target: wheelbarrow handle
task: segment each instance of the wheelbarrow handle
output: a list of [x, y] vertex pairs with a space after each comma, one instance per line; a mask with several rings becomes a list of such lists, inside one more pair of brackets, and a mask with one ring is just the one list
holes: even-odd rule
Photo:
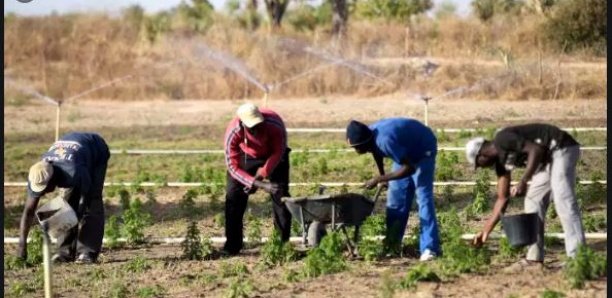
[[377, 189], [374, 196], [374, 201], [373, 199], [374, 205], [375, 205], [381, 193], [383, 188], [382, 185], [378, 185], [377, 188]]

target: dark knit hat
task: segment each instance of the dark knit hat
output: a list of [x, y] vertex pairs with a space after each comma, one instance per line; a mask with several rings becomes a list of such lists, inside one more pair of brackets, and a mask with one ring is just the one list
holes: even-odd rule
[[353, 120], [347, 125], [346, 135], [348, 144], [352, 147], [359, 146], [365, 144], [371, 140], [373, 136], [373, 133], [368, 126], [360, 122]]

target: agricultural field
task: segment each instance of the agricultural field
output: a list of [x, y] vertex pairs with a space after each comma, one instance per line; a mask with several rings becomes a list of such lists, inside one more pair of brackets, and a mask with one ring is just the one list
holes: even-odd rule
[[[159, 102], [139, 110], [157, 120], [161, 125], [145, 125], [137, 118], [124, 122], [100, 119], [94, 124], [87, 114], [98, 109], [102, 113], [120, 104], [114, 103], [86, 102], [74, 107], [64, 117], [80, 110], [82, 116], [66, 122], [64, 130], [96, 130], [104, 136], [112, 150], [118, 150], [109, 161], [107, 182], [136, 182], [130, 186], [106, 186], [105, 191], [107, 241], [98, 266], [61, 265], [56, 267], [55, 289], [60, 296], [149, 297], [167, 296], [172, 297], [297, 297], [370, 296], [397, 297], [418, 295], [422, 297], [471, 296], [478, 297], [500, 292], [504, 297], [554, 295], [557, 291], [571, 297], [604, 297], [606, 292], [605, 278], [587, 281], [581, 289], [574, 289], [564, 271], [554, 266], [564, 261], [564, 242], [550, 238], [547, 244], [547, 258], [545, 271], [515, 274], [502, 272], [504, 268], [520, 258], [522, 252], [510, 248], [504, 240], [493, 240], [483, 249], [473, 249], [458, 235], [478, 232], [492, 206], [495, 188], [486, 184], [495, 179], [492, 171], [475, 172], [467, 167], [463, 151], [440, 151], [437, 158], [436, 181], [477, 181], [476, 186], [436, 186], [436, 205], [446, 256], [426, 266], [418, 264], [416, 239], [407, 238], [401, 250], [385, 255], [382, 251], [382, 242], [363, 241], [359, 247], [361, 258], [350, 258], [342, 242], [345, 238], [333, 236], [322, 251], [310, 254], [296, 242], [292, 248], [284, 247], [273, 241], [266, 243], [250, 243], [239, 257], [223, 258], [218, 255], [219, 244], [203, 241], [190, 255], [203, 260], [186, 260], [184, 248], [180, 244], [170, 245], [146, 244], [148, 239], [163, 237], [186, 237], [190, 225], [193, 238], [205, 240], [223, 235], [223, 213], [225, 170], [221, 154], [129, 155], [120, 152], [130, 149], [221, 149], [221, 140], [226, 122], [239, 102], [205, 101], [185, 105], [202, 106], [199, 114], [187, 114], [174, 125], [170, 115], [180, 114], [180, 104]], [[312, 195], [319, 191], [318, 182], [363, 182], [376, 172], [370, 156], [360, 156], [346, 149], [343, 133], [289, 133], [289, 146], [295, 150], [291, 155], [291, 182], [310, 184], [291, 187], [292, 196]], [[5, 132], [4, 182], [25, 182], [29, 165], [49, 146], [54, 131], [26, 125], [27, 118], [33, 111], [44, 109], [36, 106], [9, 107], [5, 111], [5, 120], [13, 129]], [[525, 114], [512, 120], [501, 120], [508, 107], [551, 109], [545, 102], [498, 102], [499, 113], [493, 110], [482, 123], [476, 124], [460, 119], [451, 122], [446, 115], [458, 105], [464, 106], [465, 114], [477, 113], [466, 106], [470, 101], [458, 100], [445, 105], [432, 105], [430, 121], [433, 128], [452, 127], [479, 128], [476, 132], [437, 133], [439, 147], [462, 147], [470, 137], [478, 135], [490, 137], [500, 125], [529, 121], [543, 121], [536, 115]], [[273, 101], [271, 107], [280, 110], [289, 127], [343, 127], [349, 119], [350, 110], [341, 109], [345, 114], [335, 118], [330, 108], [346, 105], [352, 99], [338, 99], [327, 103], [317, 101], [312, 107], [319, 110], [320, 117], [313, 118], [300, 112], [300, 102]], [[9, 296], [34, 297], [42, 294], [42, 267], [22, 265], [14, 260], [15, 245], [5, 245], [5, 292]], [[578, 185], [577, 189], [586, 232], [606, 232], [607, 184]], [[550, 111], [550, 117], [560, 127], [605, 126], [604, 101], [564, 101], [567, 110]], [[245, 219], [245, 236], [254, 239], [273, 236], [271, 203], [266, 195], [259, 192], [251, 197]], [[24, 187], [4, 187], [4, 237], [16, 237], [25, 194]], [[606, 151], [583, 151], [578, 168], [578, 180], [606, 180]], [[380, 235], [384, 230], [384, 193], [363, 230], [362, 235]], [[606, 132], [584, 132], [570, 131], [583, 146], [606, 146]], [[325, 193], [355, 192], [372, 196], [372, 192], [352, 185], [326, 188]], [[561, 225], [551, 207], [546, 232], [562, 232]], [[364, 121], [375, 121], [376, 104], [357, 111]], [[165, 187], [167, 182], [203, 182], [205, 187]], [[589, 247], [600, 253], [607, 254], [605, 240], [589, 241]], [[418, 233], [418, 215], [411, 213], [407, 235]], [[421, 117], [419, 106], [406, 105], [408, 116]], [[511, 201], [510, 212], [519, 212], [523, 205], [520, 198]], [[397, 111], [380, 107], [377, 113], [393, 116]], [[300, 228], [294, 223], [291, 236], [301, 236]], [[129, 243], [112, 242], [119, 237], [128, 237]], [[128, 112], [118, 110], [113, 116], [120, 119]], [[561, 120], [566, 113], [574, 113], [575, 119]], [[217, 120], [197, 126], [201, 118]], [[157, 186], [138, 186], [144, 182], [156, 182]], [[321, 154], [312, 149], [331, 149]], [[478, 109], [480, 101], [473, 101], [474, 109]], [[207, 111], [207, 104], [219, 106]]]
[[[27, 261], [16, 258], [19, 222], [24, 207], [28, 169], [54, 141], [57, 122], [60, 135], [74, 131], [96, 131], [108, 142], [111, 152], [104, 191], [105, 217], [105, 243], [97, 265], [62, 264], [53, 267], [53, 290], [57, 297], [493, 297], [607, 297], [607, 239], [589, 239], [572, 260], [566, 259], [563, 239], [547, 235], [544, 268], [519, 271], [509, 270], [526, 252], [511, 246], [506, 238], [493, 237], [482, 247], [473, 247], [466, 235], [480, 231], [496, 199], [493, 170], [474, 170], [467, 164], [463, 147], [474, 136], [492, 137], [500, 127], [541, 121], [567, 129], [583, 146], [577, 170], [577, 196], [586, 233], [607, 234], [607, 129], [607, 92], [606, 1], [594, 0], [533, 1], [504, 0], [444, 1], [341, 1], [222, 1], [226, 7], [214, 7], [208, 0], [191, 0], [154, 12], [139, 5], [108, 7], [114, 13], [56, 11], [40, 16], [21, 15], [12, 10], [4, 15], [4, 276], [4, 297], [43, 297], [42, 235], [38, 226], [32, 229]], [[245, 100], [276, 110], [290, 129], [336, 128], [340, 131], [289, 132], [291, 196], [355, 193], [371, 198], [375, 193], [361, 186], [377, 172], [373, 158], [348, 150], [344, 128], [352, 118], [369, 124], [384, 117], [409, 117], [421, 120], [437, 132], [438, 146], [435, 180], [435, 203], [443, 254], [430, 263], [419, 263], [419, 220], [414, 201], [403, 243], [386, 243], [378, 237], [385, 233], [386, 191], [382, 193], [362, 228], [356, 255], [351, 254], [343, 233], [329, 231], [317, 248], [307, 248], [301, 243], [302, 229], [294, 220], [291, 232], [294, 241], [283, 244], [273, 227], [272, 202], [261, 190], [250, 197], [244, 219], [246, 246], [239, 256], [228, 257], [219, 252], [223, 241], [226, 170], [222, 150], [225, 127]], [[546, 233], [562, 233], [559, 217], [552, 204], [547, 212]], [[38, 1], [5, 1], [6, 7], [32, 8]], [[522, 212], [522, 198], [511, 198], [508, 214]], [[470, 15], [460, 15], [453, 3], [470, 2]], [[170, 152], [166, 150], [208, 150], [200, 153]], [[523, 173], [520, 169], [513, 173], [514, 182]], [[494, 236], [504, 234], [498, 224]]]

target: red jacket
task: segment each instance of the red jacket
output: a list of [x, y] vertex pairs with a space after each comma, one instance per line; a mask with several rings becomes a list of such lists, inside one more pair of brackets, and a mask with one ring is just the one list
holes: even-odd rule
[[280, 116], [271, 110], [262, 108], [260, 111], [264, 117], [263, 127], [257, 136], [251, 135], [246, 128], [241, 127], [238, 117], [234, 118], [229, 124], [226, 130], [224, 139], [225, 161], [226, 165], [231, 176], [249, 188], [252, 187], [255, 178], [240, 168], [240, 160], [244, 153], [253, 158], [260, 159], [266, 159], [265, 163], [257, 172], [266, 179], [271, 174], [280, 161], [287, 148], [287, 132], [283, 121]]

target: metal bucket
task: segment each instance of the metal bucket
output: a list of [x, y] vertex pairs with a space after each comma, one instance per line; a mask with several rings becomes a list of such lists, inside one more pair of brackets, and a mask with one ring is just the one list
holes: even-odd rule
[[36, 211], [36, 216], [41, 225], [46, 229], [49, 236], [54, 240], [63, 239], [69, 230], [76, 226], [78, 223], [77, 215], [71, 206], [60, 196], [59, 196], [39, 207]]

